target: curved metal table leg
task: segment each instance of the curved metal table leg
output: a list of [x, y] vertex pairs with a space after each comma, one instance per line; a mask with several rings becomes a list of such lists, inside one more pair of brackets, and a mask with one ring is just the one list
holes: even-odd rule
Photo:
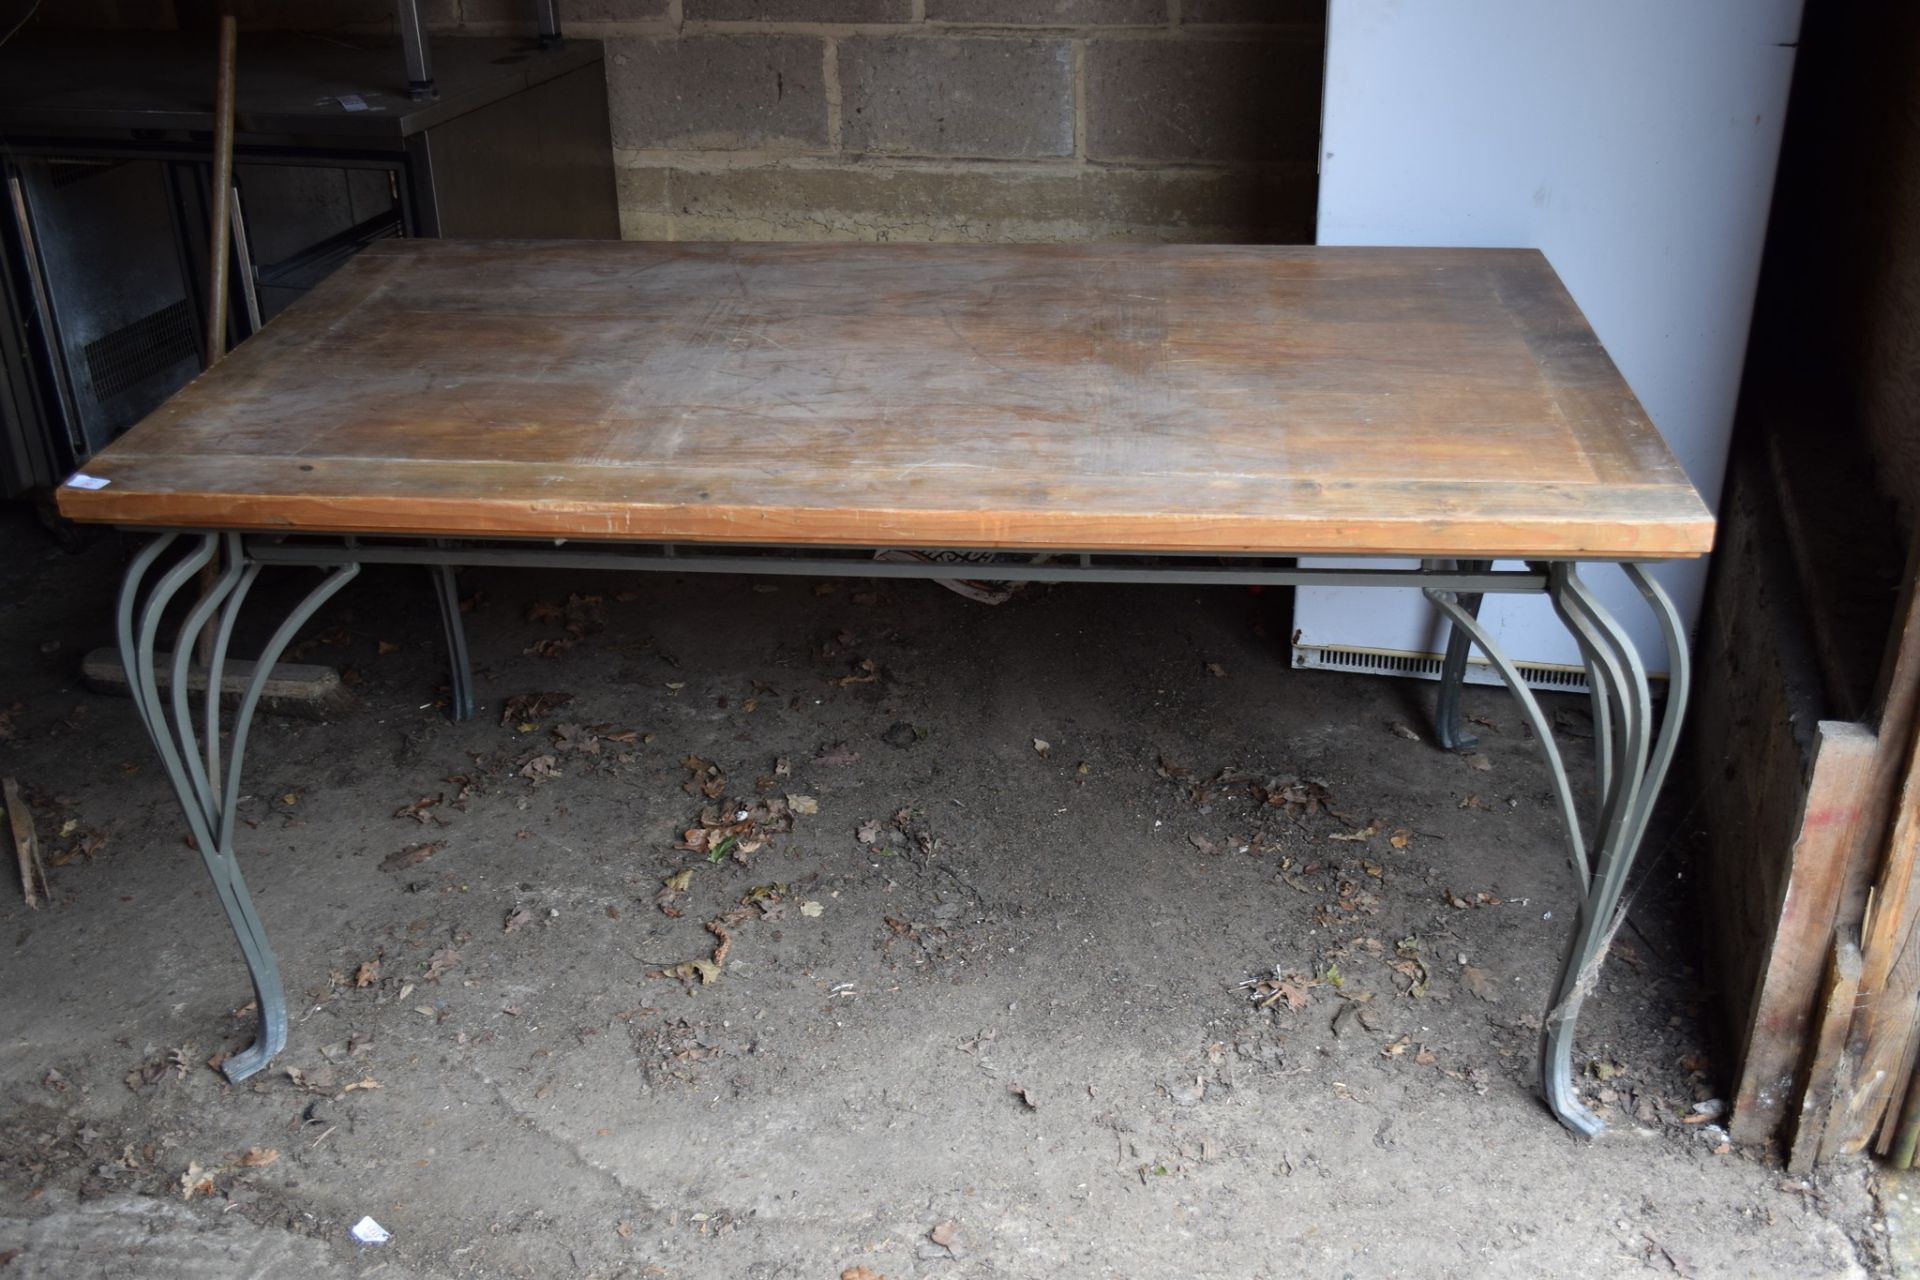
[[[1464, 732], [1460, 708], [1460, 699], [1471, 648], [1482, 632], [1462, 624], [1461, 613], [1477, 621], [1483, 597], [1477, 593], [1460, 593], [1452, 596], [1454, 608], [1442, 608], [1451, 622], [1436, 705], [1435, 734], [1440, 745], [1447, 750], [1463, 750], [1478, 745], [1478, 737]], [[1465, 572], [1485, 572], [1492, 568], [1492, 561], [1457, 561], [1454, 567]], [[1438, 604], [1433, 592], [1426, 594]]]
[[428, 570], [432, 578], [445, 636], [450, 676], [449, 718], [456, 722], [469, 720], [477, 713], [472, 674], [454, 568], [448, 565], [434, 565]]
[[[287, 1042], [286, 1006], [275, 959], [232, 850], [249, 725], [274, 666], [301, 626], [360, 570], [354, 563], [335, 567], [300, 601], [269, 639], [235, 712], [231, 740], [222, 766], [220, 698], [225, 660], [237, 614], [258, 575], [259, 566], [248, 561], [239, 534], [186, 534], [187, 551], [156, 576], [156, 568], [183, 535], [163, 532], [138, 553], [127, 568], [118, 600], [116, 632], [137, 714], [150, 735], [247, 964], [256, 999], [258, 1029], [255, 1044], [224, 1062], [223, 1072], [235, 1082], [257, 1072]], [[164, 617], [183, 587], [210, 561], [222, 537], [226, 540], [225, 568], [215, 587], [187, 612], [174, 638], [169, 697], [160, 693], [155, 646]], [[217, 627], [200, 719], [195, 722], [187, 686], [189, 656], [207, 626]]]
[[[1605, 1126], [1580, 1100], [1571, 1075], [1575, 1028], [1584, 1000], [1594, 987], [1612, 939], [1625, 917], [1621, 902], [1656, 799], [1674, 755], [1690, 685], [1690, 661], [1679, 616], [1665, 592], [1636, 564], [1622, 567], [1655, 614], [1668, 652], [1669, 684], [1665, 711], [1655, 735], [1651, 689], [1645, 667], [1629, 636], [1580, 579], [1572, 564], [1555, 564], [1550, 571], [1548, 594], [1556, 611], [1580, 643], [1595, 689], [1596, 745], [1606, 756], [1601, 772], [1603, 782], [1592, 842], [1592, 872], [1542, 1026], [1540, 1072], [1547, 1103], [1564, 1125], [1583, 1136], [1597, 1136]], [[1611, 731], [1601, 734], [1603, 720]]]
[[[1521, 675], [1459, 596], [1429, 589], [1426, 594], [1452, 625], [1447, 674], [1464, 669], [1466, 644], [1477, 644], [1506, 682], [1546, 752], [1583, 899], [1542, 1028], [1539, 1067], [1545, 1100], [1561, 1123], [1577, 1134], [1592, 1137], [1604, 1131], [1604, 1123], [1581, 1102], [1571, 1076], [1574, 1034], [1578, 1016], [1624, 914], [1619, 906], [1654, 803], [1674, 755], [1690, 684], [1689, 656], [1678, 613], [1665, 593], [1639, 565], [1621, 566], [1659, 621], [1670, 664], [1666, 710], [1654, 738], [1651, 688], [1643, 663], [1627, 634], [1580, 580], [1573, 564], [1546, 565], [1549, 599], [1580, 647], [1593, 691], [1596, 752], [1601, 756], [1599, 800], [1590, 841], [1583, 837], [1570, 780], [1544, 714]], [[1441, 726], [1452, 723], [1448, 687], [1442, 684]]]
[[1447, 616], [1461, 642], [1477, 644], [1495, 668], [1516, 700], [1546, 755], [1569, 844], [1571, 862], [1584, 892], [1592, 879], [1587, 852], [1566, 768], [1544, 713], [1523, 675], [1456, 594], [1428, 589], [1424, 594]]

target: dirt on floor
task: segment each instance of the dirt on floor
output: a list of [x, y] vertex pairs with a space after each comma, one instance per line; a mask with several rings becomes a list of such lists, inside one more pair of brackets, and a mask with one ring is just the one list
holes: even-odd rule
[[[459, 578], [483, 708], [451, 724], [437, 615], [422, 572], [371, 568], [304, 631], [295, 658], [342, 669], [358, 705], [327, 723], [261, 716], [243, 776], [239, 858], [279, 956], [292, 1011], [291, 1042], [267, 1070], [234, 1086], [213, 1065], [249, 1042], [252, 999], [236, 947], [130, 702], [82, 687], [81, 655], [106, 642], [124, 542], [110, 534], [69, 555], [12, 512], [0, 534], [0, 774], [19, 779], [50, 865], [52, 905], [29, 911], [8, 878], [0, 1014], [0, 1277], [112, 1276], [1036, 1277], [1865, 1276], [1887, 1270], [1868, 1169], [1792, 1178], [1766, 1153], [1727, 1149], [1714, 1111], [1728, 1084], [1684, 878], [1692, 812], [1682, 778], [1647, 854], [1633, 909], [1583, 1021], [1576, 1066], [1610, 1133], [1581, 1143], [1552, 1122], [1534, 1088], [1537, 1029], [1576, 900], [1538, 749], [1503, 692], [1468, 690], [1477, 750], [1447, 754], [1430, 741], [1427, 685], [1288, 670], [1286, 592], [1088, 585], [1029, 589], [993, 608], [923, 583], [468, 570]], [[1590, 725], [1575, 698], [1548, 704], [1575, 773], [1592, 774]], [[252, 632], [308, 580], [289, 570], [263, 581]], [[349, 1235], [365, 1216], [392, 1235], [374, 1246]]]

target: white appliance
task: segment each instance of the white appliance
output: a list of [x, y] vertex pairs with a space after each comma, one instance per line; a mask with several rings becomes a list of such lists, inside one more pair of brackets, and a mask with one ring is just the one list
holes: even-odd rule
[[[1325, 245], [1535, 246], [1544, 252], [1710, 507], [1719, 501], [1798, 33], [1802, 0], [1330, 0], [1317, 239]], [[1433, 676], [1446, 631], [1418, 592], [1396, 593], [1312, 587], [1296, 592], [1293, 665]], [[1548, 687], [1585, 688], [1577, 650], [1543, 597], [1488, 597], [1481, 615], [1532, 682]], [[1584, 573], [1657, 671], [1665, 672], [1658, 627], [1622, 574], [1604, 565]], [[1656, 569], [1693, 630], [1707, 576], [1704, 560]], [[1477, 662], [1472, 678], [1494, 683], [1498, 677]]]

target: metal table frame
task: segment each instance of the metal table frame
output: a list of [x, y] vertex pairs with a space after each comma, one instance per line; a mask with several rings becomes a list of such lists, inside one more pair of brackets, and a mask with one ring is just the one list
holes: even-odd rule
[[[226, 1059], [223, 1070], [235, 1082], [258, 1072], [287, 1043], [287, 1012], [277, 962], [239, 870], [233, 842], [249, 726], [273, 667], [300, 628], [366, 564], [416, 564], [430, 569], [447, 639], [455, 719], [471, 717], [476, 704], [452, 570], [467, 565], [874, 578], [953, 578], [955, 566], [927, 562], [873, 560], [870, 548], [801, 548], [264, 534], [162, 529], [131, 559], [118, 598], [118, 642], [139, 716], [151, 736], [248, 966], [257, 999], [258, 1031], [253, 1046]], [[993, 565], [990, 577], [1011, 581], [1419, 587], [1451, 623], [1437, 706], [1437, 737], [1444, 748], [1471, 745], [1460, 729], [1459, 695], [1471, 647], [1479, 647], [1511, 691], [1547, 758], [1582, 900], [1542, 1026], [1538, 1072], [1547, 1106], [1567, 1129], [1591, 1138], [1605, 1129], [1574, 1090], [1571, 1067], [1576, 1022], [1623, 916], [1623, 893], [1657, 796], [1673, 758], [1689, 686], [1689, 658], [1680, 618], [1669, 598], [1639, 564], [1620, 564], [1659, 621], [1669, 662], [1668, 697], [1657, 726], [1647, 668], [1627, 633], [1581, 581], [1575, 561], [1530, 561], [1526, 570], [1497, 570], [1486, 560], [1425, 560], [1418, 569], [1301, 567], [1281, 557], [1215, 557], [1037, 552], [1035, 562]], [[1599, 781], [1597, 811], [1584, 831], [1567, 771], [1535, 695], [1477, 618], [1479, 599], [1487, 593], [1544, 594], [1578, 643], [1591, 689]], [[272, 565], [318, 568], [323, 575], [272, 632], [235, 712], [223, 755], [221, 679], [236, 620], [262, 569]], [[156, 668], [157, 641], [167, 609], [218, 555], [223, 566], [214, 586], [184, 611], [172, 646], [170, 690], [163, 696]], [[197, 720], [188, 691], [188, 663], [206, 629], [212, 629], [211, 659]]]

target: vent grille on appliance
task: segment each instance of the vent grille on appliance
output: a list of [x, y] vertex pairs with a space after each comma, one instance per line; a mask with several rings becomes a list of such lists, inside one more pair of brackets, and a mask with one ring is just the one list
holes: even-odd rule
[[[1438, 680], [1443, 664], [1441, 655], [1395, 651], [1301, 644], [1295, 646], [1295, 667], [1390, 675]], [[1589, 689], [1583, 668], [1546, 664], [1518, 663], [1517, 668], [1530, 687], [1550, 691], [1585, 692]], [[1478, 656], [1468, 664], [1466, 679], [1470, 683], [1496, 685], [1501, 683], [1498, 672]]]
[[92, 341], [83, 349], [89, 380], [96, 398], [104, 402], [197, 354], [190, 305], [184, 298]]

